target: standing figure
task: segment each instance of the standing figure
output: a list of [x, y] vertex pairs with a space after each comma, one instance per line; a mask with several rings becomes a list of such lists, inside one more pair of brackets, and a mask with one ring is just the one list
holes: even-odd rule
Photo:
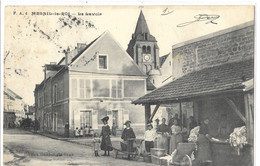
[[173, 154], [172, 153], [177, 147], [178, 143], [182, 142], [183, 140], [183, 138], [181, 132], [181, 127], [176, 124], [178, 123], [176, 119], [175, 119], [171, 128], [171, 135], [172, 133], [170, 140], [169, 154]]
[[147, 152], [149, 153], [151, 148], [154, 148], [154, 141], [156, 136], [156, 132], [157, 131], [153, 130], [153, 127], [151, 123], [150, 122], [147, 126], [148, 130], [145, 131], [144, 139], [145, 143], [145, 147], [146, 151]]
[[116, 127], [115, 123], [113, 123], [112, 130], [112, 135], [116, 136], [116, 132], [117, 126]]
[[69, 137], [69, 124], [70, 123], [66, 122], [65, 127], [65, 137]]
[[109, 117], [107, 116], [105, 117], [102, 119], [101, 119], [103, 122], [104, 126], [102, 126], [102, 130], [100, 135], [102, 138], [101, 144], [100, 146], [101, 150], [105, 151], [104, 152], [103, 156], [107, 156], [108, 155], [109, 157], [109, 152], [113, 150], [110, 137], [111, 134], [110, 127], [108, 124]]
[[157, 148], [165, 149], [166, 153], [168, 153], [168, 138], [170, 130], [171, 129], [167, 126], [169, 125], [166, 125], [166, 120], [164, 117], [162, 120], [162, 124], [159, 125], [157, 129], [157, 134], [158, 132], [157, 139]]
[[190, 130], [191, 130], [197, 126], [197, 122], [195, 120], [193, 116], [190, 116], [189, 129]]
[[199, 134], [197, 141], [198, 149], [198, 153], [197, 160], [202, 163], [211, 162], [212, 162], [211, 155], [210, 143], [209, 128], [208, 130], [209, 119], [205, 118], [200, 127]]
[[[127, 127], [123, 130], [121, 137], [122, 140], [123, 138], [123, 141], [121, 143], [121, 147], [122, 151], [124, 151], [133, 152], [134, 148], [133, 147], [133, 140], [130, 139], [136, 138], [135, 134], [132, 128], [130, 127], [131, 121], [127, 120], [129, 121], [127, 121], [123, 124]], [[130, 157], [130, 155], [128, 155], [128, 160]]]
[[98, 156], [99, 158], [100, 141], [101, 143], [99, 136], [99, 134], [98, 133], [94, 133], [93, 144], [93, 148], [96, 158]]

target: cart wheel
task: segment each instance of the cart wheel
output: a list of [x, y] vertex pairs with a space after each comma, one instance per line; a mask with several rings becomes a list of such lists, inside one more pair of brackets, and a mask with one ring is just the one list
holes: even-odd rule
[[188, 166], [192, 166], [192, 161], [190, 157], [186, 154], [182, 160], [181, 164], [179, 165]]
[[138, 149], [136, 147], [135, 154], [132, 155], [133, 159], [133, 160], [138, 161], [138, 160], [140, 157], [140, 155]]

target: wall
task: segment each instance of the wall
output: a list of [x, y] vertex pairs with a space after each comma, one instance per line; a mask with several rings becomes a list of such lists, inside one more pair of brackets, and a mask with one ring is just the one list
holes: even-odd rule
[[173, 65], [172, 69], [173, 73], [173, 79], [177, 78], [183, 75], [193, 71], [212, 66], [219, 65], [225, 63], [233, 62], [253, 58], [254, 52], [254, 26], [253, 22], [249, 22], [244, 24], [221, 31], [201, 37], [196, 39], [175, 45], [172, 48], [172, 55]]
[[136, 105], [131, 104], [131, 101], [107, 101], [109, 100], [101, 101], [81, 101], [76, 99], [72, 99], [70, 102], [71, 107], [71, 128], [72, 132], [76, 127], [80, 128], [80, 112], [83, 111], [87, 111], [87, 110], [91, 111], [92, 116], [91, 121], [92, 119], [92, 127], [94, 131], [99, 133], [100, 132], [103, 125], [101, 119], [106, 116], [110, 116], [108, 123], [112, 128], [112, 111], [117, 109], [118, 113], [118, 126], [121, 131], [124, 127], [123, 123], [127, 120], [131, 120], [132, 122], [132, 126], [134, 130], [137, 134], [139, 133], [143, 133], [144, 131], [144, 109], [142, 106]]

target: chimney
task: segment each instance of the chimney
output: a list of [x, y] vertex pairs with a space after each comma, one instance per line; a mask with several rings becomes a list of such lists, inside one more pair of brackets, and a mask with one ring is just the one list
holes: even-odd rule
[[68, 66], [69, 62], [69, 58], [70, 48], [68, 47], [66, 51], [64, 49], [65, 57], [65, 65]]

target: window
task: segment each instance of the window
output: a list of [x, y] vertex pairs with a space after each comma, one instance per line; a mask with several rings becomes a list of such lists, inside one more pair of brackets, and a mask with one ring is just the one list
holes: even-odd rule
[[90, 80], [88, 79], [84, 80], [86, 79], [80, 79], [80, 98], [90, 98], [91, 97], [90, 92], [91, 94], [90, 84]]
[[124, 80], [124, 97], [139, 97], [144, 95], [145, 91], [145, 84], [144, 80]]
[[147, 48], [147, 53], [151, 53], [151, 47], [149, 45]]
[[53, 87], [53, 103], [56, 103], [57, 101], [57, 85], [56, 83]]
[[112, 80], [112, 98], [117, 98], [117, 93], [116, 80]]
[[64, 90], [63, 92], [64, 86], [63, 81], [61, 81], [59, 87], [59, 100], [62, 100], [64, 97]]
[[122, 98], [122, 80], [112, 80], [112, 98]]
[[80, 98], [84, 98], [85, 94], [84, 96], [85, 91], [84, 86], [84, 80], [82, 79], [80, 79]]
[[107, 69], [108, 67], [107, 63], [108, 63], [107, 59], [107, 55], [99, 55], [99, 69]]
[[90, 92], [91, 94], [90, 81], [91, 80], [85, 80], [85, 88], [86, 94], [86, 98], [90, 98], [91, 96]]
[[144, 39], [147, 40], [148, 40], [148, 33], [144, 33]]
[[118, 80], [117, 83], [118, 83], [117, 86], [118, 94], [118, 98], [122, 98], [122, 80]]
[[95, 79], [97, 80], [93, 80], [93, 97], [110, 97], [110, 84], [109, 80], [101, 79]]
[[82, 127], [83, 128], [92, 126], [92, 114], [90, 110], [85, 110], [87, 111], [80, 111], [80, 127]]
[[169, 66], [171, 66], [171, 61], [169, 61]]
[[70, 93], [72, 93], [72, 97], [77, 97], [77, 79], [72, 79], [71, 83], [72, 81], [71, 88], [72, 92]]
[[142, 48], [142, 52], [145, 53], [146, 53], [146, 46], [143, 46]]

